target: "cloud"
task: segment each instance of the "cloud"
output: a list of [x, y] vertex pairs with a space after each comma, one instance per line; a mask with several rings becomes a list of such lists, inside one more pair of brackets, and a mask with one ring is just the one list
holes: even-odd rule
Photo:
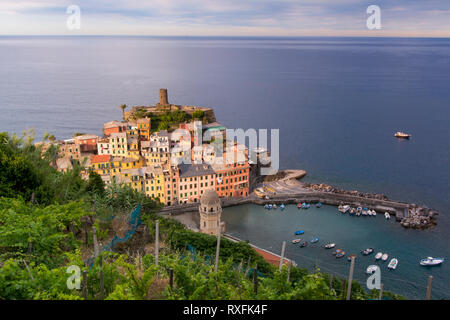
[[[438, 34], [450, 37], [450, 1], [446, 0], [378, 0], [374, 3], [364, 0], [181, 0], [42, 0], [38, 1], [22, 0], [1, 0], [0, 5], [0, 34], [68, 34], [65, 24], [67, 5], [74, 4], [80, 6], [82, 13], [82, 29], [78, 34], [125, 34], [172, 35], [176, 34], [187, 35], [262, 35], [266, 33], [272, 35], [322, 35], [326, 32], [330, 35], [376, 35], [398, 35], [404, 32], [411, 34], [415, 29], [420, 36], [427, 32], [434, 36]], [[381, 8], [383, 30], [372, 31], [366, 29], [366, 7], [371, 4], [378, 4]]]

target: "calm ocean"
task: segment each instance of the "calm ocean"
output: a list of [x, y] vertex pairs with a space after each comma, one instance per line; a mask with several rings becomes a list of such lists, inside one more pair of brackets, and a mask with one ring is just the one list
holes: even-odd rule
[[[319, 217], [329, 214], [330, 219], [303, 221], [311, 230], [355, 250], [364, 249], [354, 245], [361, 239], [361, 247], [383, 245], [384, 250], [400, 257], [399, 268], [388, 276], [399, 278], [386, 283], [385, 288], [415, 298], [424, 298], [427, 274], [434, 274], [433, 298], [450, 298], [450, 261], [432, 271], [418, 266], [418, 260], [429, 255], [450, 258], [449, 226], [450, 220], [450, 39], [350, 38], [181, 38], [118, 37], [0, 37], [0, 130], [21, 133], [23, 129], [35, 127], [38, 141], [47, 130], [59, 138], [69, 138], [74, 131], [100, 134], [103, 122], [122, 117], [119, 105], [149, 105], [158, 101], [158, 88], [169, 88], [169, 102], [214, 107], [218, 121], [231, 128], [280, 128], [280, 146], [281, 168], [298, 168], [308, 170], [307, 180], [368, 192], [383, 193], [394, 199], [423, 203], [440, 211], [437, 228], [426, 231], [405, 230], [395, 223], [385, 225], [381, 218], [355, 222], [346, 217], [336, 217], [334, 209], [324, 207]], [[287, 210], [285, 216], [269, 215], [258, 206], [226, 209], [225, 220], [229, 220], [228, 232], [274, 250], [281, 248], [281, 243], [291, 232], [293, 220], [301, 218], [294, 209]], [[304, 249], [289, 248], [288, 255], [300, 250], [294, 257], [300, 265], [311, 267], [311, 261], [319, 260], [318, 265], [345, 274], [349, 271], [346, 261], [329, 259], [310, 246]], [[411, 141], [397, 141], [392, 134], [399, 129], [413, 134]], [[274, 226], [274, 232], [262, 232], [263, 226]]]

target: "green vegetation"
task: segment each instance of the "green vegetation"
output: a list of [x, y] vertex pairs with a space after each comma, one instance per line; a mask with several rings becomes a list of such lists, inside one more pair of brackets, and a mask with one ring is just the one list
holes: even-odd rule
[[[87, 180], [81, 179], [79, 166], [66, 173], [57, 172], [51, 165], [56, 151], [49, 148], [43, 155], [41, 147], [34, 146], [30, 136], [16, 137], [0, 132], [0, 299], [83, 299], [82, 290], [68, 288], [67, 284], [73, 274], [68, 267], [74, 265], [87, 272], [87, 299], [331, 299], [341, 299], [343, 284], [342, 279], [333, 279], [330, 288], [330, 277], [319, 270], [311, 274], [306, 269], [292, 267], [288, 278], [288, 270], [285, 266], [280, 273], [275, 266], [269, 264], [245, 242], [235, 243], [225, 239], [221, 240], [220, 263], [217, 273], [214, 268], [214, 258], [217, 238], [212, 236], [193, 232], [174, 220], [162, 218], [155, 214], [160, 204], [133, 189], [113, 184], [105, 187], [101, 177], [91, 172]], [[138, 204], [142, 204], [141, 217], [144, 224], [134, 236], [114, 252], [104, 252], [89, 265], [85, 264], [93, 251], [93, 226], [95, 226], [97, 238], [105, 245], [121, 230], [122, 235], [128, 230], [120, 224]], [[158, 267], [152, 254], [145, 253], [155, 236], [155, 220], [159, 219], [161, 248]], [[352, 288], [352, 299], [367, 299], [377, 297], [377, 292], [366, 293], [358, 283], [354, 282]], [[256, 265], [258, 272], [258, 291], [254, 290], [253, 276]], [[401, 298], [387, 292], [383, 295], [396, 299]], [[168, 281], [173, 270], [173, 287]], [[188, 249], [188, 245], [195, 248], [195, 255]], [[100, 285], [101, 273], [104, 286], [103, 292]]]

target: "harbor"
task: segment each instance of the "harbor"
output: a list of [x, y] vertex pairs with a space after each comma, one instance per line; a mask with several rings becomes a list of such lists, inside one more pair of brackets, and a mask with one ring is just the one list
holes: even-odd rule
[[[239, 197], [222, 199], [222, 207], [228, 207], [246, 204], [257, 204], [263, 206], [267, 204], [285, 205], [289, 204], [310, 203], [314, 204], [319, 203], [334, 206], [347, 205], [351, 207], [363, 207], [383, 214], [387, 212], [392, 216], [405, 228], [423, 229], [430, 228], [436, 225], [436, 218], [439, 213], [435, 210], [415, 204], [391, 200], [384, 195], [376, 194], [366, 194], [355, 191], [350, 191], [334, 188], [326, 184], [313, 184], [300, 182], [297, 178], [306, 175], [305, 170], [300, 173], [291, 170], [287, 170], [293, 176], [288, 175], [282, 178], [261, 183], [257, 185], [251, 194], [247, 197]], [[190, 203], [190, 204], [167, 206], [160, 210], [161, 214], [175, 215], [190, 212], [196, 212], [198, 209], [198, 203]]]

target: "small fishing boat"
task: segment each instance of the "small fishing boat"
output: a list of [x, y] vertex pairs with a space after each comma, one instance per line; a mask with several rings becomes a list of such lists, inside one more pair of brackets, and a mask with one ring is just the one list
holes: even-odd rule
[[361, 215], [361, 211], [356, 211], [356, 216], [360, 216]]
[[324, 246], [326, 250], [327, 249], [330, 249], [335, 247], [337, 245], [334, 243], [329, 243]]
[[364, 216], [367, 216], [368, 215], [368, 211], [367, 208], [363, 208], [361, 213], [363, 217]]
[[387, 261], [387, 260], [389, 256], [387, 253], [384, 253], [382, 256], [381, 260], [384, 262]]
[[382, 252], [378, 252], [375, 256], [376, 261], [377, 260], [380, 260], [382, 258], [383, 254]]
[[299, 204], [298, 202], [297, 207], [299, 210], [302, 206], [302, 204], [300, 203]]
[[355, 215], [356, 211], [356, 209], [354, 208], [350, 208], [349, 213], [349, 215]]
[[292, 243], [295, 244], [299, 243], [301, 240], [299, 237], [298, 239], [296, 239], [292, 240]]
[[345, 256], [345, 251], [340, 250], [342, 251], [336, 253], [336, 258], [341, 258]]
[[272, 205], [268, 204], [267, 204], [263, 207], [268, 210], [272, 209]]
[[281, 204], [280, 207], [281, 210], [284, 210], [285, 209], [285, 205], [283, 204]]
[[320, 202], [319, 201], [316, 205], [317, 208], [321, 208], [322, 207], [322, 203]]
[[400, 132], [396, 132], [394, 135], [395, 137], [405, 139], [409, 139], [411, 136], [411, 134], [409, 134], [402, 132], [398, 131]]
[[443, 263], [445, 259], [443, 258], [439, 258], [427, 257], [426, 259], [422, 259], [420, 262], [420, 265], [425, 266], [434, 266], [439, 265]]
[[299, 230], [295, 232], [295, 235], [299, 235], [304, 234], [304, 230]]
[[307, 246], [307, 242], [305, 241], [304, 241], [300, 243], [300, 247], [302, 247], [302, 248]]
[[339, 211], [344, 214], [350, 209], [350, 206], [348, 205], [339, 205], [338, 208]]
[[367, 267], [366, 272], [367, 274], [371, 274], [376, 271], [379, 267], [375, 265], [369, 265], [371, 266]]
[[351, 261], [354, 256], [355, 260], [357, 256], [356, 254], [351, 254], [353, 255], [349, 255], [347, 258], [348, 261]]
[[388, 212], [384, 212], [386, 213], [383, 215], [385, 215], [385, 219], [390, 219], [390, 214]]
[[341, 249], [337, 249], [333, 251], [332, 254], [335, 255], [343, 250]]
[[362, 207], [357, 207], [356, 212], [360, 214], [361, 214], [362, 210]]
[[310, 208], [310, 204], [304, 202], [303, 204], [302, 202], [301, 208], [304, 209], [309, 209]]
[[315, 237], [309, 242], [314, 243], [315, 243], [319, 241], [319, 238], [317, 237]]
[[392, 258], [388, 265], [389, 270], [390, 269], [395, 270], [398, 264], [398, 260], [396, 258]]
[[273, 204], [272, 207], [273, 209], [277, 209], [277, 205], [275, 204]]
[[368, 255], [372, 253], [373, 253], [374, 249], [372, 248], [369, 248], [365, 249], [362, 251], [360, 252], [364, 255]]
[[372, 210], [372, 214], [373, 216], [377, 216], [377, 212], [374, 210]]

